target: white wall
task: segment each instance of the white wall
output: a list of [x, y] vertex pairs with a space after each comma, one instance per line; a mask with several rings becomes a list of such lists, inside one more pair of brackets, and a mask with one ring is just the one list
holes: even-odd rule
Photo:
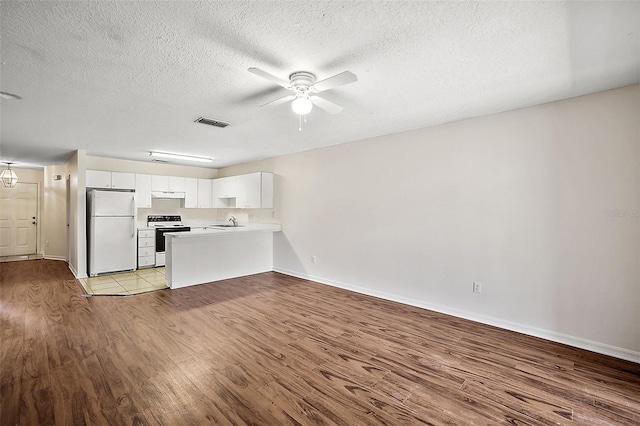
[[[46, 259], [63, 260], [67, 260], [67, 239], [66, 220], [67, 208], [66, 204], [67, 180], [68, 175], [67, 168], [67, 164], [61, 165], [44, 166], [44, 213], [41, 220], [43, 233], [44, 255]], [[53, 180], [56, 175], [60, 175], [60, 180]]]
[[87, 276], [86, 271], [86, 265], [87, 261], [86, 256], [86, 204], [85, 167], [86, 155], [83, 150], [77, 150], [70, 158], [65, 166], [69, 176], [70, 186], [70, 211], [69, 234], [69, 267], [77, 278], [82, 278]]
[[[220, 170], [219, 177], [256, 171], [275, 172], [275, 212], [285, 231], [275, 239], [274, 266], [287, 273], [465, 317], [640, 362], [640, 174], [640, 86], [633, 86], [567, 100], [408, 132], [365, 140]], [[472, 293], [472, 282], [482, 283], [482, 294]]]

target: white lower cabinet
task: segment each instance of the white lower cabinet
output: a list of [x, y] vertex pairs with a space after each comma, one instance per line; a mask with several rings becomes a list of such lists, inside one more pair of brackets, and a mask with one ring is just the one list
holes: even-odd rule
[[138, 269], [155, 266], [155, 230], [139, 229], [138, 232]]

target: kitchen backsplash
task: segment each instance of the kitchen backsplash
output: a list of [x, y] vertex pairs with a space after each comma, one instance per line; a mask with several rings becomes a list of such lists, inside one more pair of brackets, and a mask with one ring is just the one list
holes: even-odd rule
[[152, 208], [139, 208], [137, 211], [137, 217], [138, 227], [142, 227], [146, 226], [147, 215], [181, 215], [183, 222], [195, 224], [207, 224], [207, 222], [222, 222], [227, 221], [232, 215], [241, 223], [280, 223], [279, 219], [275, 214], [275, 209], [186, 209], [181, 207], [181, 201], [178, 199], [152, 199]]

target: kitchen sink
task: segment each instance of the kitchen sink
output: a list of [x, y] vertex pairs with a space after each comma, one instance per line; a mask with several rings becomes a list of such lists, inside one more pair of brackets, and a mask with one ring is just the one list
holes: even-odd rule
[[213, 227], [218, 228], [218, 227], [223, 228], [243, 227], [243, 225], [224, 224], [223, 224], [219, 224], [221, 225], [209, 225], [209, 227]]

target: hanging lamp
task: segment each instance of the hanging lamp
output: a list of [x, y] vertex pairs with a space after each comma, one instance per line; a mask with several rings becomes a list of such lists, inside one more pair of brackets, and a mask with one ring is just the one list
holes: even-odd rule
[[0, 178], [5, 188], [13, 188], [17, 185], [18, 181], [18, 177], [14, 170], [11, 169], [11, 163], [6, 163], [8, 167], [0, 174]]

